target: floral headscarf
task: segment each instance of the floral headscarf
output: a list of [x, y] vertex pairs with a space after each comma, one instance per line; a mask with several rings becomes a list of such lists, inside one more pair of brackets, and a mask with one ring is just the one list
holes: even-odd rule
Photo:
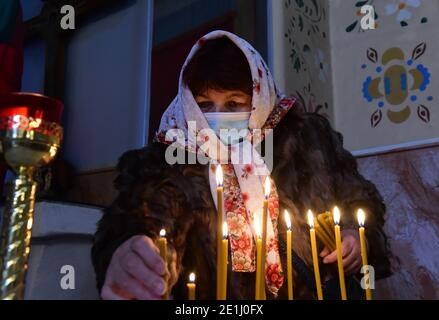
[[[183, 81], [183, 71], [196, 52], [200, 49], [207, 40], [223, 37], [229, 38], [236, 46], [240, 48], [248, 60], [253, 80], [252, 107], [249, 122], [249, 129], [273, 129], [293, 105], [295, 100], [289, 99], [277, 92], [271, 73], [262, 58], [251, 45], [244, 40], [229, 32], [218, 30], [210, 33], [201, 38], [193, 47], [188, 56], [180, 74], [178, 94], [163, 115], [156, 141], [169, 144], [176, 142], [187, 150], [204, 153], [210, 160], [209, 176], [212, 195], [217, 206], [215, 171], [216, 164], [221, 163], [224, 174], [224, 210], [228, 226], [231, 250], [232, 270], [236, 272], [255, 272], [255, 243], [254, 216], [261, 217], [264, 197], [264, 182], [270, 171], [256, 150], [256, 136], [249, 134], [239, 146], [233, 145], [229, 150], [216, 135], [204, 134], [202, 129], [210, 129], [207, 120], [197, 104], [191, 91]], [[283, 283], [284, 278], [279, 256], [277, 224], [279, 213], [279, 202], [276, 188], [273, 182], [269, 198], [269, 218], [267, 222], [266, 262], [265, 279], [268, 288], [275, 296]], [[224, 159], [229, 160], [237, 150], [246, 150], [252, 153], [251, 160], [238, 163], [224, 163]], [[175, 141], [166, 138], [166, 132], [173, 129], [178, 129], [184, 133], [184, 139]], [[191, 120], [196, 123], [195, 142], [191, 131]]]

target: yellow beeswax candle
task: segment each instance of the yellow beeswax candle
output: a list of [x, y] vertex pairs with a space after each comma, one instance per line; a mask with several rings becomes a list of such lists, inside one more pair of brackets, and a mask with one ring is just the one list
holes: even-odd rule
[[[325, 215], [325, 220], [328, 224], [330, 226], [331, 230], [334, 230], [334, 217], [332, 216], [332, 212], [327, 212]], [[335, 238], [335, 235], [334, 236]]]
[[292, 263], [292, 233], [291, 229], [292, 229], [290, 216], [287, 210], [285, 210], [284, 215], [285, 213], [285, 218], [287, 229], [287, 270], [288, 300], [293, 300], [293, 284]]
[[308, 221], [310, 228], [310, 237], [312, 253], [315, 278], [317, 294], [318, 300], [323, 300], [323, 296], [320, 276], [319, 265], [317, 250], [316, 238], [314, 226], [314, 216], [311, 210], [309, 210], [308, 213]]
[[368, 268], [367, 250], [365, 232], [364, 224], [365, 222], [365, 215], [363, 210], [358, 208], [357, 215], [359, 226], [360, 245], [363, 269], [365, 273], [366, 295], [366, 300], [372, 300], [372, 292], [370, 286], [369, 287], [370, 281], [369, 276], [370, 276]]
[[223, 222], [223, 237], [221, 251], [221, 259], [220, 280], [220, 293], [219, 300], [226, 300], [227, 294], [227, 281], [228, 259], [228, 229], [227, 222]]
[[328, 236], [330, 240], [331, 244], [333, 241], [334, 245], [334, 250], [335, 248], [335, 237], [333, 229], [333, 227], [331, 224], [330, 225], [326, 219], [329, 215], [328, 213], [322, 213], [324, 214], [319, 214], [317, 217], [318, 224], [320, 225]]
[[270, 195], [271, 189], [271, 184], [270, 179], [267, 175], [265, 182], [264, 189], [265, 198], [263, 204], [262, 227], [262, 262], [261, 267], [262, 265], [261, 280], [261, 291], [260, 296], [261, 300], [266, 300], [265, 279], [266, 257], [266, 252], [267, 232], [268, 210], [268, 200]]
[[326, 233], [319, 224], [315, 224], [314, 228], [317, 236], [327, 249], [328, 248], [331, 252], [334, 250], [335, 250], [335, 242], [334, 240], [334, 245], [331, 240]]
[[[167, 263], [167, 244], [166, 233], [165, 229], [161, 229], [159, 234], [160, 236], [158, 240], [158, 244], [160, 253], [160, 255], [165, 263]], [[162, 298], [166, 300], [168, 299], [168, 292], [166, 292], [163, 296]]]
[[195, 300], [196, 296], [196, 288], [195, 277], [195, 273], [190, 273], [189, 278], [189, 282], [187, 283], [188, 293], [188, 300]]
[[340, 212], [338, 208], [339, 207], [334, 207], [333, 212], [333, 217], [335, 226], [334, 226], [336, 242], [337, 258], [339, 277], [341, 296], [342, 300], [346, 300], [347, 298], [345, 282], [343, 263], [342, 249], [341, 242], [340, 221]]
[[217, 280], [216, 293], [217, 299], [219, 299], [220, 293], [220, 289], [221, 257], [222, 237], [223, 215], [223, 173], [222, 169], [221, 164], [218, 164], [216, 170], [217, 195]]
[[260, 219], [257, 217], [255, 217], [255, 221], [256, 241], [256, 274], [255, 295], [255, 300], [261, 300], [261, 286], [262, 274], [261, 276], [262, 270], [262, 245], [261, 232]]

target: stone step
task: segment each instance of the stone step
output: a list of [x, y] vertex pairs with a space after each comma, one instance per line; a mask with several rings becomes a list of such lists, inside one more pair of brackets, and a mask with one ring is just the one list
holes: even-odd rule
[[56, 300], [63, 299], [98, 299], [94, 270], [91, 261], [91, 247], [97, 224], [102, 215], [102, 208], [59, 202], [36, 202], [29, 263], [26, 279], [25, 299], [52, 299]]

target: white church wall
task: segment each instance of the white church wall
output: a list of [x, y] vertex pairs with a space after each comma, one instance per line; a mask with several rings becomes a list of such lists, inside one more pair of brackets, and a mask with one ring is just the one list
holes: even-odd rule
[[75, 165], [78, 170], [83, 171], [111, 167], [115, 165], [119, 156], [127, 150], [142, 147], [147, 140], [149, 107], [149, 77], [152, 36], [152, 23], [153, 1], [131, 1], [128, 6], [82, 27], [76, 31], [69, 45], [66, 76], [66, 135], [64, 143], [64, 156]]
[[[439, 113], [435, 107], [435, 92], [439, 92], [439, 83], [436, 79], [439, 69], [435, 56], [439, 48], [439, 37], [436, 31], [439, 26], [439, 1], [403, 0], [374, 1], [316, 0], [311, 1], [293, 0], [271, 1], [269, 5], [271, 21], [271, 67], [281, 88], [290, 94], [298, 95], [309, 111], [318, 111], [328, 117], [335, 128], [343, 134], [346, 148], [358, 155], [372, 154], [403, 148], [437, 144], [439, 140]], [[361, 27], [362, 16], [360, 9], [365, 5], [373, 6], [375, 12], [373, 28], [368, 30]]]
[[[24, 51], [24, 59], [22, 83], [22, 91], [27, 92], [43, 93], [44, 89], [44, 72], [45, 50], [43, 41], [39, 39], [37, 39], [25, 44]], [[28, 1], [22, 1], [23, 22], [39, 14], [43, 5], [43, 2], [39, 0], [26, 0]]]
[[[437, 102], [439, 65], [436, 58], [439, 48], [438, 23], [439, 0], [270, 0], [269, 5], [271, 52], [269, 62], [279, 86], [289, 94], [299, 94], [309, 111], [314, 111], [311, 104], [326, 106], [318, 111], [327, 115], [335, 129], [343, 134], [345, 147], [358, 156], [359, 172], [376, 186], [385, 201], [386, 209], [384, 230], [388, 238], [391, 251], [398, 261], [392, 259], [393, 275], [379, 282], [373, 299], [437, 299], [439, 292], [437, 253], [433, 249], [439, 242], [439, 225], [437, 220], [439, 168], [439, 113]], [[375, 9], [375, 29], [365, 31], [361, 26], [362, 15], [360, 9], [363, 5], [372, 5]], [[318, 54], [320, 49], [324, 54]]]
[[[153, 0], [131, 0], [113, 10], [91, 18], [80, 24], [76, 22], [76, 28], [68, 44], [67, 54], [64, 119], [65, 136], [62, 147], [62, 156], [81, 172], [112, 167], [116, 165], [119, 156], [127, 150], [142, 147], [147, 140], [149, 118], [149, 88], [150, 60], [152, 44]], [[45, 57], [44, 44], [39, 38], [26, 44], [24, 70], [22, 91], [44, 93], [44, 62]], [[24, 21], [39, 14], [43, 3], [39, 0], [22, 1]]]

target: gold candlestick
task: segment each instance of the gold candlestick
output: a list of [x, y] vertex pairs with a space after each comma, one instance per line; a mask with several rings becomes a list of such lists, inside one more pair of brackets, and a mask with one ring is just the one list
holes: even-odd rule
[[22, 93], [13, 93], [0, 96], [0, 138], [1, 144], [0, 153], [2, 158], [15, 173], [16, 177], [12, 183], [12, 187], [7, 194], [3, 217], [2, 236], [2, 241], [0, 245], [0, 298], [4, 300], [24, 299], [25, 278], [30, 250], [30, 243], [34, 213], [35, 196], [37, 185], [33, 178], [33, 174], [37, 168], [49, 164], [55, 157], [60, 146], [63, 134], [63, 129], [59, 124], [63, 105], [60, 101], [36, 94]]

